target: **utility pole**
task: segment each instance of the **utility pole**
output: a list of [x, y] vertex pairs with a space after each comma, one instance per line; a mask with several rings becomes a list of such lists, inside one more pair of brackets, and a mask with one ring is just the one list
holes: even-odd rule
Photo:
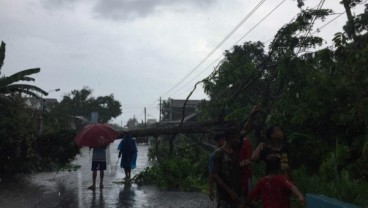
[[354, 16], [352, 14], [350, 4], [353, 1], [349, 0], [343, 0], [342, 3], [345, 9], [348, 21], [348, 26], [347, 31], [346, 31], [350, 39], [351, 36], [355, 42], [356, 40], [357, 42], [357, 37], [355, 29], [354, 20]]
[[159, 103], [159, 123], [161, 121], [162, 107], [162, 99], [160, 96]]
[[146, 106], [144, 109], [144, 118], [145, 128], [147, 126], [146, 113], [147, 113], [146, 110]]

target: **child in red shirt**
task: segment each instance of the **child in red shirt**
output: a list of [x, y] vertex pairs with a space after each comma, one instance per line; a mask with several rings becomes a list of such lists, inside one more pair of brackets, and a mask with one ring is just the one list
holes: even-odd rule
[[301, 193], [296, 186], [286, 179], [286, 177], [280, 174], [280, 159], [271, 159], [268, 164], [269, 166], [270, 174], [260, 179], [257, 183], [253, 191], [249, 195], [247, 200], [249, 204], [255, 207], [257, 206], [257, 201], [261, 198], [263, 208], [290, 208], [290, 192], [296, 195], [300, 204], [304, 207], [305, 201], [304, 197]]

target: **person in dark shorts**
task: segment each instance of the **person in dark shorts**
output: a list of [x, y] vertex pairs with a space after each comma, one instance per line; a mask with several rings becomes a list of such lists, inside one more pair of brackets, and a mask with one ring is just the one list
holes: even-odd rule
[[235, 150], [239, 149], [240, 142], [239, 137], [239, 131], [235, 129], [226, 133], [226, 143], [220, 148], [215, 151], [213, 161], [213, 171], [212, 176], [216, 184], [217, 188], [217, 208], [233, 208], [241, 206], [241, 195], [240, 170], [237, 151]]
[[294, 194], [298, 197], [298, 201], [303, 207], [305, 204], [305, 200], [303, 195], [298, 189], [298, 188], [289, 181], [287, 179], [280, 171], [280, 160], [277, 158], [273, 158], [268, 160], [268, 166], [270, 173], [266, 176], [260, 179], [257, 183], [253, 191], [249, 195], [247, 199], [248, 205], [253, 207], [257, 207], [257, 200], [261, 199], [263, 208], [290, 208], [290, 193]]
[[92, 175], [93, 181], [93, 183], [88, 189], [94, 190], [96, 186], [97, 171], [100, 171], [100, 189], [104, 188], [103, 187], [103, 184], [104, 172], [106, 169], [106, 150], [107, 146], [102, 146], [104, 147], [94, 148], [93, 147], [92, 163], [92, 167], [91, 169], [93, 173]]
[[125, 178], [126, 180], [130, 180], [131, 176], [131, 172], [132, 168], [135, 168], [135, 162], [137, 158], [137, 148], [136, 143], [133, 139], [129, 133], [125, 132], [123, 138], [118, 147], [119, 153], [118, 158], [122, 157], [121, 158], [120, 168], [124, 168], [124, 169], [126, 177]]
[[[210, 155], [209, 160], [209, 169], [208, 186], [208, 190], [210, 199], [213, 200], [215, 199], [215, 195], [213, 187], [214, 187], [214, 182], [212, 174], [213, 172], [213, 164], [214, 154], [216, 150]], [[216, 142], [217, 148], [218, 148], [222, 147], [225, 143], [226, 139], [225, 137], [225, 133], [221, 132], [222, 133], [216, 133], [214, 137], [214, 139]]]

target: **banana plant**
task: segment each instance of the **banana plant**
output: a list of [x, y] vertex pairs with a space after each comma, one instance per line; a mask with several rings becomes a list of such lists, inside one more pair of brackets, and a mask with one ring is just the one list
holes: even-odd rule
[[[41, 94], [46, 96], [48, 93], [42, 89], [36, 86], [28, 84], [20, 83], [18, 82], [30, 82], [35, 81], [35, 79], [29, 76], [36, 74], [40, 72], [40, 68], [32, 68], [30, 69], [26, 69], [9, 76], [4, 76], [0, 77], [0, 96], [3, 97], [17, 93], [24, 94], [39, 98]], [[5, 50], [6, 44], [2, 41], [0, 48], [0, 76], [1, 74], [1, 70], [4, 63], [5, 55]]]

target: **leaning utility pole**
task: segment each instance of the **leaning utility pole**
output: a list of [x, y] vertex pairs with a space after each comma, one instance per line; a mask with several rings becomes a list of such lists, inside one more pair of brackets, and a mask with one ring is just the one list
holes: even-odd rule
[[146, 107], [144, 107], [144, 120], [145, 126], [147, 126], [146, 113]]
[[159, 103], [159, 123], [161, 121], [162, 107], [162, 99], [160, 96]]

